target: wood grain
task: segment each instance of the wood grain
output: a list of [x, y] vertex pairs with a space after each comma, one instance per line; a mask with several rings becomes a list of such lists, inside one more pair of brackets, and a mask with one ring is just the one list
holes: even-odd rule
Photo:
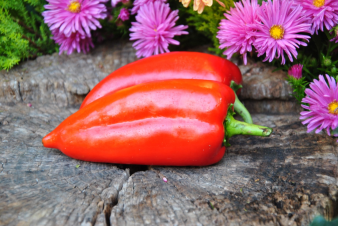
[[[130, 43], [123, 42], [100, 46], [88, 55], [79, 54], [42, 56], [33, 61], [27, 61], [9, 71], [0, 71], [0, 225], [94, 225], [99, 226], [108, 225], [246, 225], [307, 226], [318, 213], [329, 219], [338, 216], [338, 152], [336, 138], [329, 137], [323, 133], [306, 133], [306, 127], [302, 125], [299, 119], [299, 107], [290, 96], [292, 90], [285, 82], [286, 73], [272, 72], [272, 68], [251, 62], [246, 66], [240, 65], [244, 80], [242, 98], [250, 110], [259, 114], [253, 114], [254, 123], [274, 127], [274, 133], [269, 138], [238, 136], [230, 139], [231, 144], [222, 160], [217, 164], [206, 167], [166, 167], [104, 164], [85, 162], [72, 159], [53, 149], [47, 149], [42, 146], [41, 139], [69, 115], [75, 112], [85, 96], [97, 83], [114, 70], [137, 59]], [[167, 182], [162, 181], [165, 176]]]

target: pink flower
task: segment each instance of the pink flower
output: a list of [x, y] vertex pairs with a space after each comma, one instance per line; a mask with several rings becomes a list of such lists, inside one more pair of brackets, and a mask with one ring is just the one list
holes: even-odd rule
[[121, 19], [123, 21], [129, 20], [129, 15], [130, 17], [128, 9], [124, 8], [123, 7], [120, 11], [118, 18], [119, 19]]
[[[326, 82], [323, 75], [319, 75], [319, 81], [315, 79], [310, 85], [310, 89], [306, 89], [305, 92], [307, 96], [301, 102], [309, 104], [309, 106], [305, 105], [301, 106], [308, 111], [304, 111], [300, 113], [301, 115], [300, 119], [305, 121], [301, 122], [307, 125], [308, 130], [307, 131], [308, 133], [316, 129], [315, 133], [319, 133], [321, 130], [326, 129], [327, 135], [331, 136], [330, 130], [336, 129], [338, 125], [338, 91], [336, 82], [334, 78], [326, 75], [329, 85]], [[338, 136], [337, 134], [333, 136]]]
[[338, 1], [336, 0], [295, 0], [295, 4], [300, 4], [305, 12], [308, 18], [310, 18], [310, 23], [312, 24], [311, 31], [313, 35], [315, 31], [317, 34], [319, 29], [323, 32], [324, 24], [327, 30], [331, 30], [338, 22]]
[[292, 63], [293, 61], [292, 55], [297, 59], [297, 53], [296, 49], [301, 45], [305, 46], [307, 45], [303, 40], [308, 41], [311, 37], [300, 33], [311, 33], [310, 28], [311, 24], [309, 24], [307, 19], [304, 15], [302, 7], [299, 5], [293, 5], [293, 1], [275, 0], [272, 2], [268, 0], [268, 2], [263, 1], [262, 5], [258, 11], [258, 16], [262, 23], [257, 26], [258, 30], [256, 34], [256, 40], [254, 41], [254, 45], [257, 50], [259, 56], [266, 54], [264, 61], [269, 60], [270, 63], [277, 55], [277, 58], [282, 57], [282, 64], [285, 64], [284, 51], [287, 55]]
[[141, 6], [142, 6], [150, 2], [152, 2], [159, 1], [164, 3], [168, 0], [135, 0], [133, 3], [134, 7], [131, 10], [131, 14], [133, 15], [137, 13]]
[[68, 55], [69, 55], [75, 50], [77, 50], [77, 52], [81, 52], [81, 51], [85, 53], [89, 52], [90, 48], [90, 47], [94, 47], [91, 37], [88, 37], [84, 35], [82, 35], [78, 32], [73, 33], [68, 37], [63, 34], [56, 29], [52, 31], [52, 35], [53, 35], [52, 39], [54, 39], [56, 43], [60, 45], [59, 52], [60, 56], [65, 50]]
[[101, 2], [105, 2], [108, 0], [92, 0], [94, 1], [86, 0], [46, 0], [50, 3], [44, 7], [49, 10], [43, 12], [44, 20], [50, 28], [50, 30], [59, 29], [60, 32], [64, 33], [66, 37], [70, 37], [74, 33], [78, 32], [82, 35], [91, 36], [90, 30], [96, 30], [97, 27], [102, 28], [98, 20], [99, 19], [104, 19], [106, 16], [106, 8], [104, 4], [100, 4]]
[[168, 48], [169, 44], [179, 45], [179, 42], [172, 38], [176, 35], [188, 34], [188, 32], [183, 30], [189, 27], [187, 26], [181, 25], [174, 27], [175, 23], [178, 19], [178, 10], [170, 11], [169, 5], [159, 1], [154, 2], [150, 2], [140, 7], [140, 8], [136, 17], [136, 22], [132, 22], [132, 26], [130, 29], [131, 33], [130, 36], [130, 40], [138, 40], [132, 45], [137, 51], [136, 55], [139, 59], [141, 56], [146, 57], [160, 53], [169, 52]]
[[253, 43], [255, 39], [255, 35], [258, 17], [256, 13], [260, 6], [257, 4], [257, 0], [243, 0], [243, 3], [235, 3], [235, 8], [231, 8], [229, 14], [224, 14], [227, 19], [221, 19], [219, 30], [216, 37], [218, 38], [221, 45], [218, 47], [221, 49], [228, 47], [223, 54], [227, 55], [227, 59], [230, 59], [234, 53], [239, 52], [243, 54], [243, 58], [244, 64], [247, 64], [247, 52], [251, 52]]
[[302, 71], [303, 65], [299, 64], [296, 64], [289, 68], [288, 73], [291, 76], [297, 79], [303, 78], [302, 77]]

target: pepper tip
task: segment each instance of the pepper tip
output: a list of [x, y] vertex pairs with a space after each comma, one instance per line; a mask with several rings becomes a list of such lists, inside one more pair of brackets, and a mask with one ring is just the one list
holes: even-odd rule
[[50, 148], [54, 148], [56, 147], [55, 142], [56, 138], [56, 134], [52, 132], [48, 134], [42, 139], [42, 143], [44, 147]]

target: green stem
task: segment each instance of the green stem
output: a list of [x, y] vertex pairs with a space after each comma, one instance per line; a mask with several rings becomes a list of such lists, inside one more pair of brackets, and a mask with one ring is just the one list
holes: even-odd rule
[[235, 98], [234, 108], [235, 112], [239, 114], [243, 119], [246, 123], [253, 123], [252, 118], [249, 112], [245, 107], [240, 101], [237, 96], [235, 92], [236, 100]]
[[243, 104], [238, 98], [237, 94], [236, 93], [238, 89], [242, 88], [242, 85], [239, 85], [237, 84], [233, 81], [231, 81], [230, 87], [234, 90], [236, 99], [235, 98], [234, 108], [235, 112], [239, 114], [243, 119], [245, 122], [249, 123], [253, 123], [251, 116], [249, 112]]
[[266, 137], [270, 135], [272, 132], [272, 128], [267, 127], [248, 123], [236, 120], [233, 118], [233, 114], [234, 114], [231, 109], [232, 105], [231, 107], [230, 105], [227, 116], [224, 123], [225, 131], [225, 137], [224, 141], [226, 146], [229, 146], [228, 139], [233, 136], [236, 135], [249, 135]]

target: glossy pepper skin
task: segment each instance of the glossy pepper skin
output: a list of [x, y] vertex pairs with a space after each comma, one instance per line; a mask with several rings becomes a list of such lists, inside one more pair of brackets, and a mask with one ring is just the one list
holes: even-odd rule
[[124, 66], [114, 71], [95, 86], [89, 93], [84, 100], [80, 108], [84, 107], [95, 100], [100, 98], [110, 93], [115, 92], [121, 89], [143, 83], [147, 82], [174, 79], [199, 79], [217, 81], [225, 84], [229, 86], [232, 80], [238, 85], [242, 83], [242, 76], [238, 67], [233, 63], [220, 57], [209, 54], [197, 52], [170, 52], [141, 59]]
[[127, 88], [103, 97], [84, 107], [66, 119], [52, 132], [42, 139], [45, 147], [60, 149], [67, 156], [77, 159], [86, 161], [128, 164], [187, 166], [206, 166], [217, 162], [223, 157], [225, 150], [223, 143], [225, 134], [223, 123], [226, 117], [228, 108], [235, 100], [235, 94], [231, 88], [221, 83], [204, 80], [189, 80], [180, 79], [145, 83]]

